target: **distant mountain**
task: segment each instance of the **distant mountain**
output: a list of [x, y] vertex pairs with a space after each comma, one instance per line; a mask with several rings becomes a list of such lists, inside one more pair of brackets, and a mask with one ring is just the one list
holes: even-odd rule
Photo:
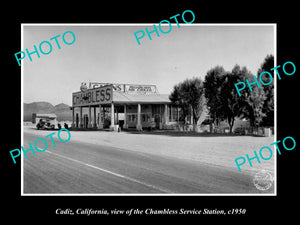
[[67, 121], [72, 121], [72, 111], [70, 110], [70, 106], [66, 104], [62, 103], [59, 104], [54, 106], [54, 112], [57, 116], [58, 121], [64, 121], [69, 120]]
[[44, 113], [49, 112], [47, 113], [54, 112], [54, 107], [51, 103], [45, 102], [33, 102], [31, 103], [24, 103], [24, 111], [29, 112], [29, 111], [32, 112], [37, 112]]
[[24, 110], [23, 117], [24, 121], [31, 121], [32, 119], [32, 113], [42, 113], [40, 114], [47, 113], [53, 113], [57, 115], [57, 119], [58, 121], [67, 120], [71, 121], [72, 119], [72, 112], [69, 105], [62, 103], [59, 104], [54, 106], [51, 103], [47, 102], [34, 102], [30, 103], [24, 103], [23, 106]]
[[70, 111], [70, 106], [66, 104], [62, 103], [59, 104], [54, 106], [55, 111], [57, 112], [62, 111], [66, 111], [66, 110]]

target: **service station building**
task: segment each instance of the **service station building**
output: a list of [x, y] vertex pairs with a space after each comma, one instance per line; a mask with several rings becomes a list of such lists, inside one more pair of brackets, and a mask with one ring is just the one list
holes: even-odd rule
[[[178, 122], [181, 114], [180, 109], [172, 104], [167, 94], [159, 94], [156, 85], [118, 84], [96, 83], [90, 83], [88, 89], [85, 85], [81, 86], [81, 91], [75, 92], [72, 95], [72, 128], [87, 128], [100, 129], [109, 128], [113, 130], [133, 128], [140, 130], [144, 128], [167, 129], [171, 125]], [[83, 110], [88, 112], [84, 115]]]

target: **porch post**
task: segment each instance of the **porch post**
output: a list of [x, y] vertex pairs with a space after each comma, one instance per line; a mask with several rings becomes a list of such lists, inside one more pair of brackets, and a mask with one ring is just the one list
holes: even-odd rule
[[75, 121], [74, 117], [75, 119], [75, 110], [73, 106], [72, 109], [72, 123], [71, 127], [74, 128], [75, 126], [74, 119]]
[[103, 129], [102, 116], [102, 107], [100, 103], [99, 106], [99, 118], [98, 129]]
[[123, 125], [125, 129], [128, 129], [127, 122], [127, 107], [128, 106], [124, 105], [124, 125]]
[[84, 107], [80, 106], [80, 113], [79, 118], [80, 116], [79, 121], [79, 127], [82, 128], [83, 126], [82, 112], [82, 108]]
[[115, 123], [115, 117], [114, 113], [115, 115], [114, 110], [114, 105], [115, 104], [111, 103], [111, 122], [110, 129], [113, 130], [115, 129], [115, 125], [114, 127]]
[[88, 118], [89, 116], [88, 121], [88, 128], [91, 128], [92, 126], [91, 113], [91, 107], [89, 104], [89, 113]]
[[141, 117], [141, 104], [138, 104], [137, 118], [137, 122], [136, 129], [140, 131], [142, 130]]
[[164, 125], [167, 125], [169, 121], [168, 112], [168, 106], [169, 105], [165, 104], [164, 111]]
[[96, 106], [94, 106], [94, 110], [93, 123], [93, 127], [96, 128], [97, 127], [96, 114]]

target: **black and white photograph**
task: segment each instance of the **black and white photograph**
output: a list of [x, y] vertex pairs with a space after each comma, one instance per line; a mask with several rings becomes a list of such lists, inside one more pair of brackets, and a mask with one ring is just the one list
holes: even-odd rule
[[298, 151], [296, 142], [298, 133], [297, 100], [297, 20], [296, 4], [288, 1], [279, 3], [257, 2], [219, 2], [213, 1], [190, 6], [181, 3], [158, 4], [146, 2], [104, 5], [99, 2], [38, 2], [8, 3], [2, 16], [3, 25], [2, 62], [4, 66], [2, 86], [2, 109], [3, 151], [2, 155], [4, 199], [3, 209], [4, 220], [35, 223], [71, 223], [96, 224], [133, 221], [156, 223], [189, 222], [227, 223], [230, 219], [239, 222], [270, 223], [283, 218], [293, 219], [297, 214], [297, 206], [293, 204], [297, 194]]
[[[22, 155], [22, 194], [61, 195], [65, 194], [84, 195], [127, 195], [236, 195], [269, 195], [276, 194], [276, 166], [271, 145], [275, 140], [275, 122], [276, 102], [274, 97], [276, 77], [260, 76], [263, 71], [269, 71], [275, 66], [276, 46], [276, 24], [270, 24], [170, 24], [82, 24], [78, 25], [22, 24], [23, 47], [26, 51], [22, 60], [23, 96], [23, 147], [26, 153]], [[245, 78], [249, 79], [248, 86], [235, 88], [237, 82], [247, 83]], [[135, 32], [147, 35], [137, 42]], [[266, 84], [253, 83], [256, 77]]]

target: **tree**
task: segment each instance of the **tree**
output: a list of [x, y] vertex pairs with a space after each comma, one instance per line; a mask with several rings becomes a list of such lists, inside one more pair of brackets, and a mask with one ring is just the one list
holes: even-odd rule
[[256, 128], [260, 125], [262, 121], [265, 117], [266, 115], [263, 110], [263, 108], [266, 97], [264, 90], [261, 88], [257, 88], [259, 87], [256, 86], [252, 87], [253, 91], [249, 94], [246, 97], [247, 104], [247, 108], [244, 113], [244, 117], [248, 119], [249, 119], [250, 123], [251, 126]]
[[[262, 111], [265, 115], [260, 124], [260, 125], [265, 126], [274, 126], [274, 79], [273, 80], [273, 82], [269, 85], [261, 85], [263, 90], [265, 94], [265, 98], [264, 103], [262, 109]], [[260, 67], [257, 73], [257, 79], [259, 79], [259, 76], [262, 72], [267, 71], [271, 73], [272, 74], [273, 72], [273, 79], [274, 78], [274, 74], [275, 73], [270, 70], [274, 67], [274, 56], [272, 55], [267, 55]], [[264, 83], [269, 83], [270, 79], [271, 79], [268, 75], [264, 74], [261, 78]]]
[[205, 77], [204, 86], [206, 102], [212, 122], [218, 124], [221, 119], [222, 114], [220, 105], [221, 105], [220, 95], [222, 83], [223, 82], [222, 78], [226, 73], [226, 72], [222, 66], [215, 66], [214, 68], [210, 69], [207, 73]]
[[252, 93], [249, 88], [244, 89], [243, 95], [239, 96], [233, 85], [239, 82], [244, 82], [247, 78], [251, 84], [254, 80], [254, 75], [245, 67], [240, 67], [239, 65], [235, 65], [231, 72], [226, 72], [222, 67], [218, 66], [208, 71], [204, 81], [205, 92], [205, 96], [207, 99], [207, 104], [210, 115], [214, 120], [227, 120], [231, 134], [234, 124], [236, 116], [237, 117], [249, 119], [251, 126], [256, 127], [262, 122], [266, 114], [263, 109], [265, 104], [266, 95], [263, 89], [259, 88], [255, 85], [252, 85]]
[[179, 83], [174, 86], [173, 90], [170, 95], [169, 98], [170, 99], [172, 103], [181, 108], [181, 113], [182, 111], [181, 118], [180, 116], [179, 121], [185, 121], [187, 116], [189, 112], [189, 106], [187, 102], [186, 103], [184, 96], [183, 98], [181, 83]]
[[201, 115], [204, 109], [205, 104], [204, 93], [203, 83], [201, 79], [199, 78], [195, 78], [195, 77], [191, 79], [187, 79], [180, 83], [174, 86], [174, 88], [169, 97], [172, 102], [180, 107], [181, 107], [182, 111], [183, 111], [184, 119], [185, 120], [187, 115], [190, 110], [193, 115], [193, 120], [194, 130], [195, 130], [197, 123], [197, 122]]
[[223, 120], [227, 120], [231, 134], [236, 117], [240, 117], [245, 115], [245, 111], [247, 110], [247, 102], [248, 90], [243, 96], [239, 96], [234, 87], [235, 83], [243, 81], [246, 78], [251, 76], [251, 73], [244, 67], [241, 69], [239, 65], [235, 65], [231, 72], [229, 72], [222, 76], [222, 82], [220, 94], [219, 99], [220, 97], [220, 107], [221, 117]]

